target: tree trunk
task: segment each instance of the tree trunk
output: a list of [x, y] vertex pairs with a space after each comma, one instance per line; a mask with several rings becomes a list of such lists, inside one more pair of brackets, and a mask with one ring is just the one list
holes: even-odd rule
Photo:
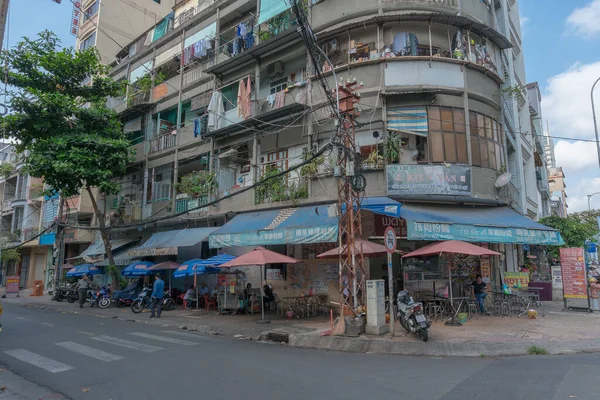
[[[114, 267], [115, 265], [112, 249], [112, 244], [110, 239], [109, 230], [106, 225], [105, 216], [100, 210], [97, 203], [90, 186], [86, 186], [86, 189], [90, 197], [95, 214], [98, 220], [100, 234], [104, 244], [106, 255], [108, 261], [109, 267]], [[119, 290], [120, 288], [119, 280], [120, 277], [113, 273], [112, 275], [113, 281], [113, 290]]]

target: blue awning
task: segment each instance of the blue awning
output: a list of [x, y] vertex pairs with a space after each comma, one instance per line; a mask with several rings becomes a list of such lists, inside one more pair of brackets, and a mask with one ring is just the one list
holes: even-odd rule
[[321, 243], [336, 242], [338, 238], [338, 220], [336, 216], [329, 216], [327, 206], [295, 208], [257, 212], [238, 215], [218, 230], [209, 236], [209, 244], [211, 248], [219, 248], [237, 246], [248, 246], [265, 245]]
[[408, 240], [460, 240], [468, 242], [556, 245], [564, 244], [559, 232], [536, 222], [506, 207], [490, 207], [441, 205], [429, 206], [404, 204], [402, 208], [401, 217], [407, 221]]
[[192, 247], [205, 240], [209, 234], [219, 228], [215, 227], [204, 227], [202, 228], [192, 228], [154, 233], [147, 241], [137, 248], [129, 250], [128, 254], [133, 257], [142, 257], [164, 255], [178, 255], [178, 247]]
[[[370, 211], [377, 214], [384, 215], [397, 218], [401, 216], [401, 203], [388, 197], [367, 197], [362, 199], [360, 204], [360, 208], [364, 210]], [[345, 207], [342, 207], [343, 211], [345, 211]], [[357, 208], [355, 205], [355, 209]]]
[[428, 136], [428, 126], [427, 111], [425, 107], [398, 107], [396, 108], [387, 108], [387, 122], [388, 124], [387, 129], [391, 131], [404, 132], [410, 133], [421, 136]]

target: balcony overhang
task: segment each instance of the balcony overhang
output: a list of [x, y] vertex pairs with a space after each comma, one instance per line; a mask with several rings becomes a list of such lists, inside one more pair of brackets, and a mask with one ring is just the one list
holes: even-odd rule
[[295, 26], [281, 33], [275, 37], [257, 45], [250, 49], [238, 55], [207, 68], [204, 72], [220, 75], [228, 71], [234, 70], [239, 67], [263, 56], [273, 51], [279, 50], [283, 43], [289, 46], [301, 41], [301, 38], [297, 31], [297, 27]]
[[272, 123], [276, 122], [280, 125], [286, 125], [295, 119], [299, 113], [304, 112], [308, 107], [302, 104], [294, 103], [261, 114], [255, 117], [236, 124], [231, 125], [202, 135], [202, 139], [214, 138], [218, 138], [240, 134], [249, 130], [254, 131], [258, 131], [265, 130], [265, 134], [269, 132], [265, 129], [273, 126]]
[[345, 32], [351, 27], [356, 26], [376, 25], [382, 23], [397, 21], [405, 21], [430, 22], [451, 25], [458, 28], [467, 29], [476, 34], [488, 38], [498, 46], [502, 50], [514, 47], [509, 40], [499, 32], [483, 23], [474, 20], [464, 16], [445, 14], [441, 13], [419, 12], [409, 12], [407, 13], [389, 13], [382, 15], [375, 15], [365, 16], [341, 23], [317, 33], [319, 40]]

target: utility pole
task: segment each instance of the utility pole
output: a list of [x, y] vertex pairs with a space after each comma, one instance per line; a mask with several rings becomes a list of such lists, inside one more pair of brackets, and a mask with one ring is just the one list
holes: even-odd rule
[[54, 269], [53, 290], [57, 290], [56, 289], [60, 283], [62, 276], [62, 266], [64, 263], [64, 235], [65, 229], [62, 225], [63, 221], [64, 207], [64, 198], [60, 196], [59, 206], [56, 230], [56, 235], [54, 247], [53, 254], [57, 254], [54, 261]]
[[0, 47], [2, 47], [4, 43], [4, 36], [6, 27], [8, 11], [9, 9], [9, 0], [0, 0]]
[[362, 229], [360, 211], [360, 194], [365, 188], [365, 178], [356, 172], [356, 162], [355, 120], [360, 114], [360, 109], [354, 105], [360, 101], [360, 95], [355, 92], [363, 86], [354, 81], [340, 82], [338, 87], [339, 97], [340, 126], [337, 133], [338, 137], [338, 209], [339, 215], [338, 238], [340, 249], [339, 269], [341, 313], [342, 317], [346, 308], [350, 309], [355, 315], [360, 314], [359, 308], [365, 304], [365, 285], [367, 276], [364, 264], [364, 257], [362, 247]]

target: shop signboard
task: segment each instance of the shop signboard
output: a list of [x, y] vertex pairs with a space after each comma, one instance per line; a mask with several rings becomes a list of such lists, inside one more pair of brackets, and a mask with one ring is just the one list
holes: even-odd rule
[[392, 217], [378, 214], [375, 214], [374, 217], [375, 236], [383, 237], [385, 232], [388, 227], [394, 228], [397, 237], [402, 238], [407, 238], [407, 223], [405, 219], [401, 218]]
[[486, 226], [412, 221], [408, 221], [407, 225], [408, 239], [415, 240], [430, 240], [434, 241], [443, 240], [461, 240], [471, 242], [530, 244], [559, 245], [562, 244], [560, 234], [556, 231], [549, 230], [509, 228]]
[[529, 286], [530, 277], [528, 272], [504, 272], [504, 284], [511, 288], [520, 286], [525, 289]]
[[584, 256], [584, 248], [560, 248], [561, 271], [564, 297], [566, 299], [588, 299], [585, 265]]
[[210, 248], [234, 247], [235, 246], [287, 244], [329, 243], [338, 241], [338, 228], [336, 224], [335, 226], [315, 226], [308, 228], [297, 228], [266, 230], [226, 234], [211, 234], [209, 237]]
[[439, 194], [471, 196], [471, 167], [457, 166], [429, 165], [403, 165], [395, 164], [387, 166], [387, 187], [389, 195], [404, 195]]
[[10, 276], [6, 276], [6, 294], [18, 294], [19, 292], [20, 278], [18, 275], [14, 275]]

